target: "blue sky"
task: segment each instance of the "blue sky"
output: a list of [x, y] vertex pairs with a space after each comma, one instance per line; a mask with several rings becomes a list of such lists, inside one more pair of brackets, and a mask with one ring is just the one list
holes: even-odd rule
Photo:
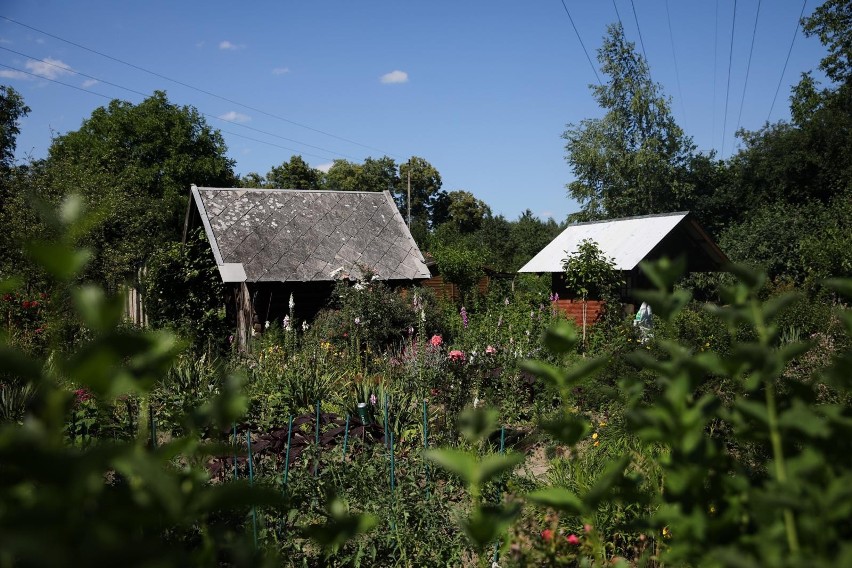
[[[0, 82], [20, 91], [33, 112], [21, 124], [17, 158], [44, 157], [53, 135], [77, 129], [93, 110], [114, 97], [136, 102], [157, 89], [165, 90], [172, 103], [195, 106], [212, 126], [222, 130], [238, 173], [265, 172], [299, 152], [313, 167], [327, 167], [335, 157], [356, 161], [388, 154], [399, 162], [417, 154], [440, 170], [446, 190], [466, 189], [512, 220], [528, 207], [538, 216], [561, 220], [577, 208], [564, 189], [572, 177], [561, 136], [567, 124], [602, 115], [587, 86], [597, 81], [560, 0], [514, 1], [292, 1], [242, 3], [151, 0], [147, 2], [5, 0], [0, 14], [19, 23], [0, 19], [0, 65]], [[825, 52], [817, 40], [798, 33], [774, 108], [769, 114], [802, 4], [801, 0], [774, 0], [761, 2], [749, 75], [745, 75], [759, 0], [739, 0], [732, 37], [733, 0], [564, 0], [593, 62], [607, 25], [617, 21], [616, 6], [628, 36], [641, 52], [640, 31], [653, 79], [662, 84], [678, 122], [701, 149], [728, 157], [737, 145], [733, 133], [738, 125], [750, 130], [789, 117], [788, 92], [803, 71], [815, 69]], [[810, 14], [820, 2], [808, 0], [804, 14]], [[114, 58], [110, 59], [66, 42], [72, 42]], [[146, 69], [162, 78], [115, 60]]]

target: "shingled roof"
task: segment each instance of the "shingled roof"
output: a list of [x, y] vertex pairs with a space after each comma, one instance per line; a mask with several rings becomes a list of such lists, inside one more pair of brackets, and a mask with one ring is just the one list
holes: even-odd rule
[[360, 276], [361, 266], [374, 273], [382, 280], [411, 280], [429, 278], [430, 274], [421, 254], [389, 193], [226, 188], [192, 187], [192, 197], [204, 227], [224, 282], [293, 282], [330, 281], [349, 275]]

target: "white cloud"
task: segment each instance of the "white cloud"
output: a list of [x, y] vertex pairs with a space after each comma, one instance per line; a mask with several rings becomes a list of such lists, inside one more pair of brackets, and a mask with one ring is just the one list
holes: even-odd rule
[[31, 78], [30, 76], [22, 72], [14, 70], [2, 69], [0, 72], [0, 78], [18, 79], [27, 80]]
[[277, 67], [272, 70], [272, 74], [277, 75], [281, 75], [286, 74], [290, 72], [289, 68], [285, 67]]
[[324, 173], [328, 173], [328, 172], [334, 164], [333, 162], [328, 162], [330, 163], [324, 163], [318, 165], [314, 168]]
[[387, 84], [391, 84], [408, 83], [408, 73], [400, 70], [395, 70], [383, 75], [380, 79], [381, 83]]
[[217, 117], [225, 121], [241, 123], [250, 121], [252, 119], [249, 116], [235, 111], [230, 111]]
[[225, 41], [220, 42], [219, 47], [220, 50], [237, 50], [244, 49], [246, 45], [240, 44], [235, 44], [227, 40], [223, 40]]
[[82, 86], [84, 88], [88, 88], [98, 84], [99, 81], [92, 79], [85, 79], [87, 80], [83, 81]]
[[25, 65], [26, 69], [36, 75], [49, 79], [56, 79], [62, 76], [75, 73], [70, 66], [60, 60], [48, 57], [42, 60], [28, 60]]

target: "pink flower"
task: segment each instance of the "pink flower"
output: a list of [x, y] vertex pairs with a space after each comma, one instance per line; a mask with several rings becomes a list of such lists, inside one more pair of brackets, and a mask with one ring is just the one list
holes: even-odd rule
[[463, 351], [457, 350], [451, 350], [448, 355], [450, 360], [454, 362], [461, 362], [465, 361], [465, 355]]
[[442, 337], [439, 335], [433, 335], [429, 342], [430, 343], [432, 347], [439, 347], [443, 342]]
[[468, 325], [468, 316], [466, 310], [464, 306], [462, 306], [460, 311], [460, 315], [464, 326], [466, 329]]
[[83, 403], [91, 399], [92, 395], [85, 388], [81, 388], [74, 391], [76, 402], [77, 404]]
[[485, 351], [486, 354], [491, 355], [495, 354], [497, 353], [497, 349], [494, 347], [490, 345], [488, 345]]
[[586, 533], [590, 533], [592, 530], [592, 525], [588, 524], [585, 524], [584, 527], [584, 532]]
[[553, 538], [553, 531], [550, 529], [545, 529], [541, 531], [541, 536], [543, 540], [547, 541], [551, 541]]
[[575, 546], [580, 544], [580, 540], [575, 534], [571, 534], [566, 537], [567, 542], [572, 545], [576, 545]]

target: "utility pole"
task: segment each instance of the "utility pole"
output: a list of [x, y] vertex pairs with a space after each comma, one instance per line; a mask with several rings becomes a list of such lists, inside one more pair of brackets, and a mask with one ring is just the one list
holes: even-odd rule
[[407, 173], [407, 215], [408, 227], [410, 231], [411, 225], [411, 161], [409, 158]]

